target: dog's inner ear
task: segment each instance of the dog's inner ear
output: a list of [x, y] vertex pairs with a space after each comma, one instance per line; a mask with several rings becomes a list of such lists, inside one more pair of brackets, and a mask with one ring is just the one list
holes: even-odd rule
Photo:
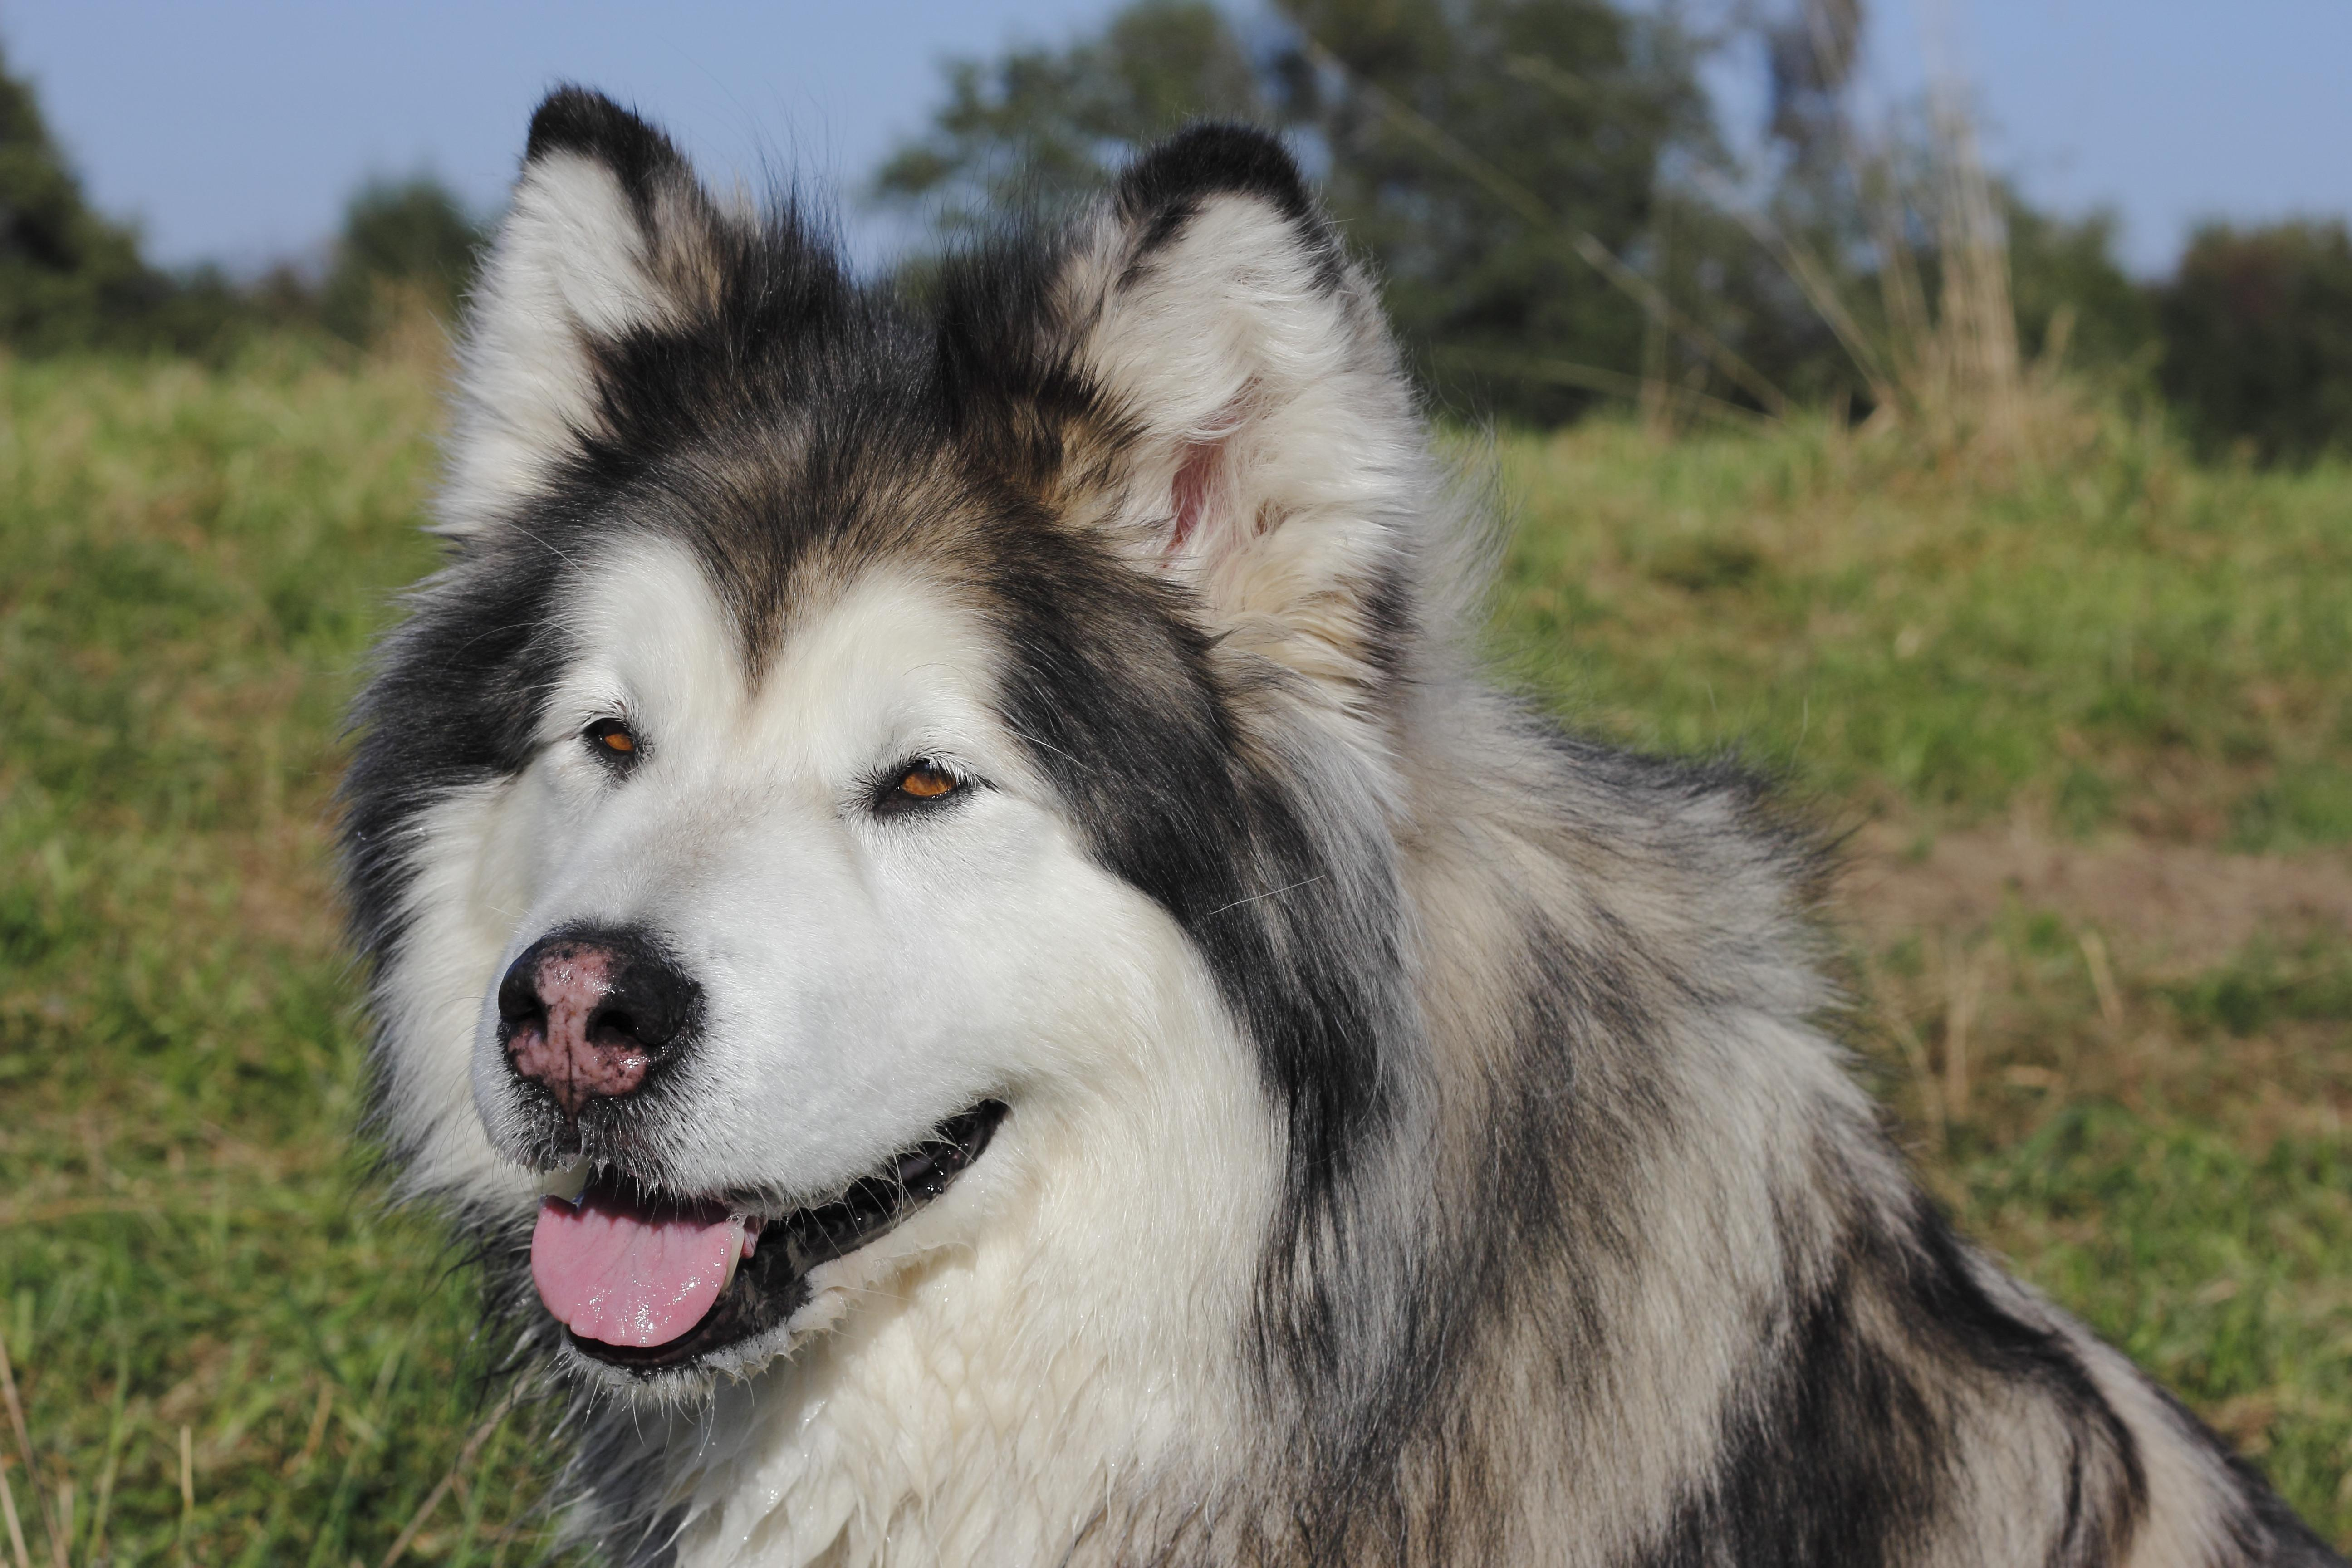
[[1163, 559], [1171, 562], [1183, 555], [1192, 546], [1205, 519], [1217, 510], [1230, 505], [1230, 499], [1222, 490], [1226, 458], [1225, 447], [1231, 429], [1181, 444], [1169, 500], [1170, 521]]
[[1132, 168], [1083, 232], [1062, 281], [1062, 310], [1077, 327], [1076, 366], [1102, 401], [1108, 449], [1092, 469], [1115, 476], [1094, 510], [1137, 568], [1182, 584], [1210, 626], [1320, 677], [1360, 668], [1373, 603], [1391, 604], [1424, 468], [1418, 421], [1375, 302], [1279, 144], [1259, 132], [1204, 126], [1160, 146]]
[[718, 243], [723, 221], [676, 148], [658, 131], [599, 94], [565, 87], [551, 94], [533, 117], [523, 168], [469, 302], [460, 336], [457, 418], [448, 447], [449, 472], [438, 503], [445, 530], [461, 538], [481, 532], [512, 512], [599, 422], [596, 350], [636, 330], [675, 324], [711, 303], [719, 285]]

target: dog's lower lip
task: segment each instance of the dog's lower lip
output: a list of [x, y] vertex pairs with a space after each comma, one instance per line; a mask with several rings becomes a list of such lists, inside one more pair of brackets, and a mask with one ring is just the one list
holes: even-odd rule
[[807, 1299], [807, 1271], [873, 1243], [943, 1192], [982, 1154], [1009, 1109], [1002, 1101], [987, 1100], [940, 1124], [922, 1143], [891, 1162], [890, 1166], [853, 1183], [841, 1197], [823, 1205], [750, 1219], [743, 1250], [712, 1307], [685, 1334], [666, 1342], [642, 1348], [609, 1343], [563, 1329], [564, 1338], [583, 1356], [645, 1374], [682, 1367], [759, 1335], [782, 1321]]

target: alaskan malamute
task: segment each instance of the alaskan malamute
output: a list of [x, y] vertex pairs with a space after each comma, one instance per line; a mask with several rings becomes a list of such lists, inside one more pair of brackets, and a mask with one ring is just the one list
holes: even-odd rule
[[1481, 526], [1432, 447], [1370, 283], [1274, 139], [1204, 124], [1144, 155], [1079, 222], [972, 248], [911, 287], [862, 284], [789, 202], [761, 213], [708, 195], [663, 134], [599, 95], [566, 88], [538, 110], [515, 195], [469, 310], [439, 524], [449, 546], [361, 698], [343, 829], [357, 943], [372, 963], [380, 1124], [408, 1185], [475, 1233], [530, 1360], [575, 1391], [574, 1517], [614, 1561], [851, 1564], [2315, 1564], [2337, 1561], [2249, 1469], [2122, 1358], [1957, 1239], [1912, 1183], [1832, 1040], [1805, 904], [1820, 862], [1746, 773], [1631, 755], [1573, 738], [1477, 671]]

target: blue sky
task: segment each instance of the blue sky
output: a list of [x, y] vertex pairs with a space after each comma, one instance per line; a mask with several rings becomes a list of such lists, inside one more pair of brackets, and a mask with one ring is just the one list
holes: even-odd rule
[[[430, 167], [485, 208], [496, 203], [512, 170], [530, 106], [550, 81], [569, 77], [604, 87], [664, 120], [713, 177], [777, 169], [853, 185], [898, 138], [920, 128], [946, 54], [989, 52], [1011, 39], [1058, 40], [1109, 12], [1112, 0], [677, 1], [635, 5], [548, 0], [14, 0], [0, 6], [0, 37], [13, 70], [28, 74], [100, 206], [140, 221], [158, 258], [249, 266], [317, 247], [362, 176]], [[2126, 259], [2139, 272], [2161, 271], [2195, 220], [2352, 213], [2352, 0], [1877, 0], [1871, 91], [1890, 100], [1916, 90], [1933, 59], [1966, 73], [1985, 119], [1990, 158], [2042, 203], [2065, 212], [2108, 205], [2123, 215]], [[1727, 106], [1743, 121], [1758, 112], [1753, 62], [1730, 59], [1717, 68]], [[850, 213], [852, 235], [869, 257], [889, 245], [889, 228]]]

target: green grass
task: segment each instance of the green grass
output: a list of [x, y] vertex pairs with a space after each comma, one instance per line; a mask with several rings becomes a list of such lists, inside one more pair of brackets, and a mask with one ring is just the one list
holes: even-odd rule
[[[324, 828], [339, 710], [393, 590], [431, 560], [415, 528], [436, 415], [427, 377], [393, 368], [355, 375], [294, 362], [215, 377], [186, 366], [0, 365], [0, 1320], [27, 1406], [51, 1519], [63, 1484], [74, 1485], [74, 1563], [151, 1561], [342, 1564], [378, 1560], [484, 1414], [465, 1281], [427, 1225], [383, 1213], [352, 1148], [361, 1061], [345, 963], [334, 944]], [[464, 1497], [444, 1502], [424, 1543], [445, 1561], [488, 1561], [511, 1544], [539, 1555], [529, 1508], [542, 1486], [527, 1416], [487, 1438]], [[37, 1554], [47, 1534], [20, 1468], [14, 1489]], [[179, 1444], [187, 1432], [194, 1509], [183, 1508]]]
[[[286, 358], [215, 374], [173, 365], [0, 363], [0, 1316], [37, 1447], [37, 1480], [8, 1471], [36, 1556], [69, 1482], [78, 1563], [111, 1562], [374, 1563], [453, 1472], [408, 1549], [413, 1561], [538, 1561], [549, 1447], [539, 1411], [490, 1420], [467, 1283], [425, 1221], [386, 1213], [355, 1144], [359, 1039], [325, 865], [337, 715], [393, 594], [431, 560], [413, 525], [432, 474], [433, 374], [404, 363], [342, 369]], [[1888, 886], [1940, 895], [1938, 846], [2036, 823], [2061, 843], [2126, 841], [2131, 855], [2287, 853], [2306, 875], [2332, 875], [2352, 834], [2352, 471], [2282, 476], [2196, 468], [2158, 433], [2085, 418], [2061, 455], [1988, 471], [1819, 428], [1658, 444], [1623, 425], [1502, 443], [1495, 454], [1520, 524], [1497, 600], [1502, 636], [1528, 680], [1605, 732], [1678, 751], [1740, 745], [1847, 824]], [[2101, 935], [2103, 906], [2001, 889], [1854, 929], [1855, 1034], [1936, 1186], [1969, 1223], [2245, 1445], [2326, 1531], [2352, 1536], [2352, 950], [2340, 925], [2266, 918], [2186, 965]]]
[[2165, 836], [2226, 838], [2239, 849], [2290, 848], [2352, 840], [2352, 472], [2340, 466], [2294, 475], [2197, 468], [2160, 432], [2061, 407], [2052, 416], [2067, 439], [2032, 463], [1974, 464], [1813, 425], [1777, 438], [1684, 437], [1668, 453], [1629, 425], [1594, 426], [1556, 441], [1511, 443], [1498, 456], [1519, 521], [1500, 606], [1510, 648], [1533, 650], [1530, 678], [1603, 728], [1651, 747], [1696, 752], [1734, 742], [1816, 786], [1861, 803], [1897, 802], [1936, 822], [1980, 820], [2026, 799], [2077, 833], [2121, 824]]

